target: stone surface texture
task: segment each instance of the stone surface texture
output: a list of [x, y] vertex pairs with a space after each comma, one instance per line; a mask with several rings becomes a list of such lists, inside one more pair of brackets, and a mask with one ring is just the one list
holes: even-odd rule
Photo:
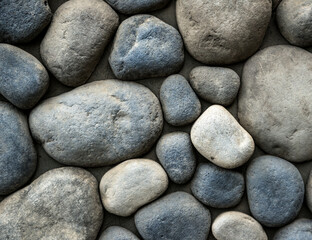
[[312, 213], [312, 170], [311, 170], [309, 175], [308, 180], [306, 184], [306, 200], [308, 207]]
[[111, 226], [104, 231], [99, 238], [99, 240], [139, 240], [139, 238], [130, 231], [122, 227], [116, 226]]
[[301, 218], [296, 220], [290, 224], [280, 229], [275, 235], [273, 240], [311, 240], [312, 238], [312, 219]]

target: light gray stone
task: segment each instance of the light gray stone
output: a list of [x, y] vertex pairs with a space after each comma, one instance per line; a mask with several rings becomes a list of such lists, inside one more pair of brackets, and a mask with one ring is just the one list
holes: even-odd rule
[[139, 238], [130, 231], [122, 227], [116, 226], [110, 226], [112, 227], [108, 227], [101, 235], [99, 239], [100, 240], [139, 240]]

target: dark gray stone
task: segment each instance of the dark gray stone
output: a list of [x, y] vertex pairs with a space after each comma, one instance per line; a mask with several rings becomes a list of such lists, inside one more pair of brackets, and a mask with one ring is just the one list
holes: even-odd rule
[[306, 219], [302, 218], [296, 220], [290, 224], [282, 228], [278, 231], [277, 232], [274, 237], [274, 240], [311, 240], [312, 238], [312, 220], [310, 219]]
[[174, 239], [195, 240], [206, 240], [210, 231], [211, 219], [210, 212], [191, 195], [184, 192], [174, 192], [154, 202], [138, 211], [135, 215], [135, 224], [143, 239], [147, 240], [170, 240]]
[[272, 6], [273, 10], [276, 9], [282, 0], [272, 0]]
[[287, 161], [277, 157], [267, 155], [256, 158], [252, 161], [247, 170], [246, 178], [248, 201], [251, 213], [262, 224], [269, 227], [279, 227], [284, 225], [291, 221], [296, 217], [300, 210], [304, 199], [304, 183], [298, 169], [292, 164]]
[[306, 184], [306, 199], [307, 205], [311, 212], [312, 212], [312, 171], [311, 169], [308, 180]]
[[120, 24], [115, 37], [112, 51], [109, 58], [110, 65], [116, 77], [123, 80], [133, 80], [157, 77], [164, 77], [179, 71], [183, 64], [184, 58], [183, 42], [179, 33], [176, 29], [157, 18], [151, 15], [136, 15], [127, 19]]
[[122, 227], [116, 226], [112, 226], [108, 228], [101, 234], [99, 240], [139, 240], [139, 238], [130, 231]]

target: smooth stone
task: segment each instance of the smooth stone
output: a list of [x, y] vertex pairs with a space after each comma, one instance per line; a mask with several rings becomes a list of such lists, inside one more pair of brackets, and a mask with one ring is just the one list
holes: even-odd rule
[[177, 75], [172, 75], [165, 79], [161, 86], [160, 91], [160, 99], [162, 106], [164, 114], [165, 120], [170, 124], [175, 126], [179, 126], [186, 125], [193, 122], [197, 119], [201, 112], [201, 104], [198, 98], [188, 82], [182, 75], [175, 74]]
[[199, 153], [214, 164], [224, 168], [235, 168], [244, 164], [250, 158], [254, 151], [255, 145], [253, 139], [247, 131], [241, 127], [234, 117], [223, 107], [219, 105], [212, 105], [199, 117], [193, 125], [191, 131], [191, 141]]
[[249, 57], [257, 51], [261, 44], [265, 35], [271, 17], [272, 7], [271, 0], [251, 0], [245, 1], [213, 0], [195, 0], [191, 1], [177, 0], [176, 7], [176, 13], [177, 23], [185, 44], [187, 50], [195, 59], [205, 64], [212, 65], [221, 65], [237, 63], [244, 60]]
[[196, 160], [191, 141], [189, 134], [184, 132], [172, 132], [161, 137], [157, 144], [156, 149], [156, 154], [161, 164], [167, 173], [170, 179], [175, 183], [179, 184], [183, 184], [189, 181], [193, 175], [196, 167]]
[[296, 217], [300, 210], [304, 199], [304, 183], [300, 173], [294, 165], [287, 161], [277, 157], [266, 155], [254, 159], [248, 167], [246, 175], [247, 193], [250, 210], [253, 216], [262, 224], [268, 227], [279, 227], [284, 225], [291, 221]]
[[0, 42], [17, 43], [23, 43], [28, 42], [32, 40], [50, 23], [52, 15], [51, 11], [48, 4], [47, 0], [0, 0]]
[[151, 15], [137, 15], [128, 18], [121, 23], [117, 31], [114, 41], [112, 51], [109, 57], [109, 63], [116, 77], [123, 80], [135, 80], [156, 77], [164, 77], [179, 71], [183, 65], [184, 59], [183, 41], [179, 33], [176, 29], [159, 19]]
[[158, 99], [149, 89], [138, 83], [115, 80], [103, 80], [86, 84], [80, 87], [52, 98], [46, 100], [31, 111], [29, 118], [29, 122], [32, 134], [35, 139], [40, 142], [47, 153], [56, 160], [64, 164], [70, 165], [94, 167], [119, 163], [124, 160], [140, 156], [149, 151], [160, 135], [163, 127], [163, 120], [161, 107]]
[[311, 240], [312, 238], [312, 220], [310, 219], [301, 218], [296, 220], [290, 224], [278, 230], [273, 239], [274, 240]]
[[100, 189], [102, 202], [106, 210], [118, 216], [129, 216], [137, 211], [138, 208], [156, 199], [165, 192], [168, 186], [168, 178], [166, 173], [162, 167], [157, 162], [146, 159], [131, 159], [120, 164], [106, 172], [102, 178], [100, 184]]
[[238, 100], [238, 116], [240, 123], [253, 137], [257, 145], [267, 153], [295, 162], [307, 161], [312, 159], [312, 126], [311, 122], [312, 104], [312, 96], [311, 92], [312, 86], [311, 76], [312, 72], [312, 54], [305, 50], [292, 46], [280, 45], [266, 48], [260, 51], [248, 60], [244, 66], [242, 80]]
[[225, 212], [219, 215], [214, 221], [212, 225], [212, 232], [214, 236], [217, 240], [267, 240], [268, 238], [265, 232], [262, 227], [255, 219], [248, 215], [240, 212], [234, 211], [228, 211], [230, 212]]
[[232, 103], [236, 97], [240, 86], [240, 78], [238, 74], [230, 68], [216, 67], [201, 66], [193, 68], [190, 74], [190, 83], [193, 88], [198, 95], [205, 100], [211, 103], [218, 104], [226, 106]]
[[103, 54], [105, 48], [111, 39], [117, 28], [119, 23], [119, 18], [116, 12], [106, 3], [102, 0], [71, 0], [61, 5], [56, 11], [51, 24], [40, 46], [40, 51], [42, 59], [45, 65], [58, 80], [65, 85], [75, 87], [84, 84], [89, 78]]
[[23, 50], [14, 46], [7, 44], [0, 44], [0, 93], [13, 104], [18, 107], [24, 109], [28, 109], [33, 108], [40, 99], [45, 93], [49, 85], [49, 77], [48, 73], [44, 67], [35, 57]]
[[139, 240], [139, 238], [130, 231], [122, 227], [116, 226], [110, 226], [112, 227], [108, 227], [101, 235], [99, 239], [100, 240]]
[[26, 116], [23, 114], [10, 104], [5, 102], [0, 101], [0, 195], [5, 195], [9, 194], [23, 186], [31, 177], [35, 171], [37, 162], [37, 155], [29, 130]]
[[221, 168], [213, 164], [207, 163], [201, 163], [198, 167], [192, 180], [191, 189], [194, 196], [200, 201], [206, 205], [216, 208], [225, 208], [232, 207], [238, 204], [243, 196], [245, 185], [244, 178], [242, 174], [234, 171]]
[[63, 167], [46, 172], [26, 187], [4, 199], [0, 204], [0, 239], [12, 240], [21, 239], [41, 240], [44, 239], [60, 239], [64, 240], [83, 239], [95, 240], [102, 224], [103, 212], [98, 193], [98, 185], [97, 181], [93, 175], [85, 170], [79, 168]]
[[306, 201], [307, 205], [311, 212], [312, 212], [312, 171], [311, 169], [309, 176], [309, 177], [307, 181], [306, 188]]
[[211, 219], [210, 212], [191, 195], [184, 192], [176, 192], [167, 195], [160, 199], [139, 210], [135, 215], [135, 225], [144, 240], [158, 240], [187, 239], [206, 240], [210, 231]]

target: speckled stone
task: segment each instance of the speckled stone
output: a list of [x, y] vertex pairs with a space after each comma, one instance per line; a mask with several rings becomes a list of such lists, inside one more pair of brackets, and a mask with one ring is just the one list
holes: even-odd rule
[[99, 238], [99, 240], [139, 240], [139, 238], [130, 231], [122, 227], [116, 226], [113, 226], [109, 227], [103, 232]]
[[312, 220], [310, 219], [301, 218], [296, 220], [290, 224], [278, 230], [273, 239], [274, 240], [311, 240], [312, 238]]
[[306, 201], [309, 208], [312, 213], [312, 171], [311, 169], [309, 176], [306, 186]]

